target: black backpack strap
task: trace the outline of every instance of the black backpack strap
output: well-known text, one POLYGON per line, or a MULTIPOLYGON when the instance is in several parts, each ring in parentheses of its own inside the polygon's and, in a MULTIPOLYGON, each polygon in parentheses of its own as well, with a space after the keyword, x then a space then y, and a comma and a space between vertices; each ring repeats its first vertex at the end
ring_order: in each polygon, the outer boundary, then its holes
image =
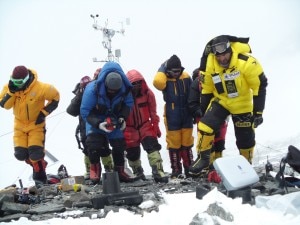
POLYGON ((83 149, 83 147, 81 145, 81 141, 79 136, 80 132, 80 125, 78 124, 75 131, 75 137, 78 145, 78 149, 84 150, 83 149))
POLYGON ((280 188, 284 188, 285 190, 287 194, 288 192, 287 185, 285 180, 284 173, 285 168, 286 164, 286 157, 283 157, 281 160, 278 173, 276 174, 275 179, 278 183, 278 187, 280 188))
MULTIPOLYGON (((212 44, 214 39, 211 39, 206 45, 203 52, 202 56, 200 60, 200 65, 199 69, 202 71, 204 71, 206 70, 207 58, 209 54, 210 53, 212 52, 211 47, 212 44)), ((223 36, 227 38, 231 42, 249 43, 249 38, 238 37, 229 35, 221 35, 223 36)), ((250 52, 251 54, 251 49, 250 52)))

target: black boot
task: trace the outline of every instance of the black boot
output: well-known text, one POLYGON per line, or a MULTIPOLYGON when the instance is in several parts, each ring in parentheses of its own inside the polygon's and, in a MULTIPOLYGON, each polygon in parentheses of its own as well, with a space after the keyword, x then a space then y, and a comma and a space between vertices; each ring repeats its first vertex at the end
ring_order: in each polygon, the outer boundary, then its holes
POLYGON ((141 164, 141 160, 139 159, 138 159, 134 161, 128 160, 128 163, 132 170, 134 175, 140 179, 145 180, 146 180, 146 178, 144 174, 144 171, 141 164))
POLYGON ((135 168, 137 169, 133 171, 136 177, 145 181, 146 180, 147 180, 145 175, 144 172, 143 168, 141 167, 137 167, 139 168, 135 168))
POLYGON ((160 183, 168 183, 169 178, 164 172, 162 163, 163 161, 159 152, 160 151, 154 151, 149 153, 148 152, 148 157, 149 163, 152 169, 152 175, 155 182, 160 183))
POLYGON ((210 150, 206 150, 202 152, 201 151, 197 158, 192 164, 189 168, 189 174, 194 175, 192 176, 197 176, 201 174, 202 170, 207 169, 209 168, 210 162, 210 150))
POLYGON ((162 168, 162 164, 161 163, 157 163, 157 165, 150 166, 152 167, 152 173, 154 181, 158 183, 168 183, 169 179, 169 177, 165 175, 165 174, 162 168))

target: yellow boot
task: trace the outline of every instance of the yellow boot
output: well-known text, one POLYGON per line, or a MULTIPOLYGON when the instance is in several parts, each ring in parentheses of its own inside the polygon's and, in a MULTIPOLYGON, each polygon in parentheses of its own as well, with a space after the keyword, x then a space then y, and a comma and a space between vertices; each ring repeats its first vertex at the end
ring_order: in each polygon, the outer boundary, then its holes
POLYGON ((254 150, 254 145, 253 147, 246 149, 241 149, 239 150, 241 155, 245 157, 249 162, 251 165, 252 163, 253 154, 254 150))
POLYGON ((210 160, 211 150, 213 144, 214 136, 213 134, 203 133, 199 132, 198 135, 198 143, 197 148, 198 156, 196 160, 194 161, 190 167, 189 172, 192 175, 200 175, 203 169, 208 169, 210 164, 210 160))

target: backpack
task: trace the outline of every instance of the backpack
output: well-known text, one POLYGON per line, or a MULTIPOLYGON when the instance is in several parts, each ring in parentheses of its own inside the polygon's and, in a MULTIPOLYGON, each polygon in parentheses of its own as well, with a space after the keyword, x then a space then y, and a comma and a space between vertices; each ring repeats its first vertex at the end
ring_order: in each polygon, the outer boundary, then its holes
POLYGON ((290 177, 286 177, 284 176, 284 172, 286 164, 287 164, 294 170, 299 173, 300 173, 300 150, 294 146, 292 145, 291 144, 288 148, 288 152, 286 156, 281 159, 280 166, 278 173, 276 175, 275 179, 278 181, 280 189, 281 188, 285 188, 287 192, 287 187, 296 187, 294 186, 300 187, 300 179, 297 178, 292 176, 290 177))
POLYGON ((291 144, 288 148, 288 153, 286 157, 286 161, 293 169, 299 173, 300 173, 300 150, 294 146, 292 145, 291 144))

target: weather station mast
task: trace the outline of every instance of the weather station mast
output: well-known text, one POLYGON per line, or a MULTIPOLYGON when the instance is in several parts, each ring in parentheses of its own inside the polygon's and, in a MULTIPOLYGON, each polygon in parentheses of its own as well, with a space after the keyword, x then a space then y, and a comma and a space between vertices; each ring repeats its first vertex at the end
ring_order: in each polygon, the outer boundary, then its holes
MULTIPOLYGON (((95 56, 93 59, 93 62, 105 62, 112 61, 119 62, 119 58, 121 57, 121 50, 117 48, 113 54, 112 45, 112 39, 116 33, 124 35, 125 31, 123 24, 125 23, 121 22, 120 21, 121 26, 122 27, 118 30, 111 28, 108 27, 108 20, 107 18, 103 26, 99 25, 98 20, 99 16, 98 14, 94 15, 91 14, 90 17, 93 18, 94 21, 92 26, 95 30, 99 30, 102 31, 103 37, 103 39, 102 44, 105 49, 107 49, 107 55, 106 59, 102 60, 98 60, 95 56)), ((128 25, 131 23, 130 22, 129 18, 126 18, 126 25, 128 25)))

